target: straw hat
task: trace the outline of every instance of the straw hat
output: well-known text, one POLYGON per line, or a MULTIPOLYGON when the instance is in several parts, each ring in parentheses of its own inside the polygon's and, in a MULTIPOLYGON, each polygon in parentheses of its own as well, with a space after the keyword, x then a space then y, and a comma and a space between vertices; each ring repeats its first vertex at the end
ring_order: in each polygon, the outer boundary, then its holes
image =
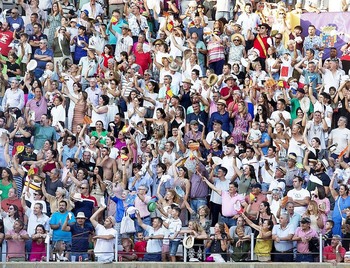
POLYGON ((179 67, 175 61, 174 61, 169 65, 169 69, 172 71, 173 71, 177 72, 179 68, 179 67))
POLYGON ((183 246, 187 249, 189 249, 193 247, 194 243, 194 236, 190 235, 183 239, 183 246))
POLYGON ((237 33, 236 33, 232 35, 231 38, 232 43, 234 39, 239 38, 241 41, 241 43, 245 43, 243 42, 245 41, 243 36, 241 34, 237 33))
POLYGON ((210 74, 206 82, 209 87, 210 85, 210 87, 215 85, 218 80, 218 76, 215 74, 210 74))

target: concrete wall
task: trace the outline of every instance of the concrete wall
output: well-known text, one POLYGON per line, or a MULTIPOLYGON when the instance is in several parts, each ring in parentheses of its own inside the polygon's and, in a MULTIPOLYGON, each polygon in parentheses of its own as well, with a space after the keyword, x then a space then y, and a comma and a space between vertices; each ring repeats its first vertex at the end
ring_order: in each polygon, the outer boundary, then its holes
POLYGON ((216 263, 175 263, 177 264, 159 262, 161 263, 154 263, 138 262, 102 264, 87 262, 82 265, 81 263, 73 263, 69 262, 65 263, 46 263, 42 262, 32 263, 24 262, 26 263, 1 263, 3 268, 52 268, 56 267, 75 268, 110 268, 114 267, 123 268, 197 268, 206 266, 208 267, 223 268, 227 267, 242 268, 281 268, 282 265, 285 268, 296 268, 294 267, 303 268, 332 268, 336 267, 349 268, 350 264, 348 263, 342 263, 335 266, 331 264, 325 263, 260 263, 256 262, 236 263, 226 263, 222 264, 216 263))

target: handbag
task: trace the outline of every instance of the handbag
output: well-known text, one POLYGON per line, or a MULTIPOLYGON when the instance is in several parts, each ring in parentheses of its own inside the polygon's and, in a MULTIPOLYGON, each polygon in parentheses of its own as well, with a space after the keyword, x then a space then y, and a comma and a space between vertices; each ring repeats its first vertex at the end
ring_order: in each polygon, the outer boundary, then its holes
POLYGON ((90 125, 92 122, 91 118, 87 115, 85 115, 83 121, 84 124, 90 125))
POLYGON ((123 218, 122 218, 120 230, 120 234, 135 233, 136 231, 134 222, 130 217, 130 216, 126 211, 123 218))

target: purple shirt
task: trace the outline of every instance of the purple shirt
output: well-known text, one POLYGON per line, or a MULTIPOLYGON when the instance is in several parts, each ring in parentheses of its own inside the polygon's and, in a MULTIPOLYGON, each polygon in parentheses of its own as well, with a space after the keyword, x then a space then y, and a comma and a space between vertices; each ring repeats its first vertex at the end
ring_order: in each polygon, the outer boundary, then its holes
POLYGON ((29 111, 34 111, 35 113, 35 122, 39 122, 41 120, 41 116, 44 114, 47 114, 47 102, 45 98, 43 96, 38 102, 36 99, 32 99, 27 102, 26 107, 27 108, 29 108, 29 111))

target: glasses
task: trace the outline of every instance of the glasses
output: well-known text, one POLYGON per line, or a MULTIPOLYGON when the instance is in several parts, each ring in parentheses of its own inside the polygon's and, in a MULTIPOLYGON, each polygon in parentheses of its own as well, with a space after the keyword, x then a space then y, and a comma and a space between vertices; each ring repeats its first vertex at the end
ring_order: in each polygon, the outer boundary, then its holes
POLYGON ((286 14, 282 12, 283 13, 279 13, 279 15, 286 15, 286 14))
POLYGON ((275 37, 275 39, 282 39, 282 37, 275 37))
POLYGON ((87 189, 87 187, 80 187, 80 189, 87 189))
POLYGON ((262 111, 262 109, 257 109, 257 111, 262 111))
POLYGON ((237 39, 232 40, 235 42, 239 42, 241 40, 237 39))
POLYGON ((16 12, 11 12, 11 14, 19 14, 16 12))
MULTIPOLYGON (((121 43, 124 44, 124 38, 121 38, 121 43)), ((123 29, 125 29, 124 27, 123 29)))
POLYGON ((14 210, 14 208, 13 207, 9 207, 8 210, 14 210))

